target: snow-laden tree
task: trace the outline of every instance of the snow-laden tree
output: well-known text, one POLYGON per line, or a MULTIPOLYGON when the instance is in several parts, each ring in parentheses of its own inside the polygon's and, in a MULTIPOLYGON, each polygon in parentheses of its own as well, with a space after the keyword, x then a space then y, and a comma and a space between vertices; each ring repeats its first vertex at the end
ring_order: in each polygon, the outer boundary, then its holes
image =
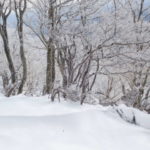
MULTIPOLYGON (((114 64, 115 65, 111 66, 105 67, 106 73, 114 76, 120 77, 121 84, 122 86, 123 100, 130 105, 133 105, 137 107, 143 107, 143 102, 148 101, 149 89, 149 58, 148 60, 149 54, 149 24, 148 20, 149 12, 149 5, 145 5, 145 0, 137 1, 121 1, 115 0, 113 13, 114 15, 115 36, 113 38, 109 46, 112 54, 113 51, 113 55, 109 54, 114 64)), ((111 18, 110 21, 114 21, 111 18)), ((111 59, 106 59, 109 60, 111 59)))
MULTIPOLYGON (((19 12, 19 8, 22 10, 24 6, 18 7, 19 1, 12 1, 13 11, 17 13, 15 18, 20 18, 17 22, 20 27, 25 23, 26 27, 23 32, 18 31, 19 43, 23 48, 17 48, 17 52, 22 52, 21 62, 23 70, 21 73, 21 79, 17 72, 15 79, 19 79, 27 81, 26 90, 31 91, 31 86, 34 92, 39 88, 43 87, 43 94, 52 94, 52 101, 57 94, 72 100, 83 102, 92 102, 98 99, 99 103, 104 105, 115 104, 121 102, 143 109, 149 109, 148 106, 150 89, 149 84, 149 54, 150 56, 149 47, 149 14, 150 16, 149 3, 145 0, 62 0, 35 0, 37 1, 27 0, 29 8, 26 9, 26 16, 22 15, 22 20, 19 12), (28 47, 26 51, 27 59, 25 59, 24 47, 28 47), (27 43, 22 43, 24 38, 30 42, 27 43), (33 47, 38 50, 34 53, 32 51, 33 47), (33 64, 38 61, 38 68, 33 64), (25 64, 28 63, 28 70, 25 64), (32 42, 32 38, 37 42, 32 42), (28 79, 23 78, 28 75, 28 79), (25 76, 24 72, 28 73, 25 76), (39 87, 39 81, 41 85, 39 87), (32 48, 29 44, 33 46, 32 48)), ((3 22, 1 17, 1 28, 3 22)), ((26 83, 22 82, 24 86, 26 83)))
POLYGON ((27 65, 26 58, 24 50, 24 36, 23 38, 24 32, 24 18, 23 18, 27 8, 27 0, 14 0, 14 10, 16 15, 17 23, 17 28, 19 40, 20 46, 20 56, 23 70, 22 72, 22 76, 18 89, 18 94, 22 93, 23 92, 23 88, 26 82, 27 78, 27 65))
MULTIPOLYGON (((23 92, 23 88, 26 80, 27 75, 26 62, 25 55, 24 55, 23 36, 23 16, 26 10, 27 1, 25 0, 2 0, 0 3, 0 33, 3 43, 3 48, 6 56, 7 62, 8 63, 8 69, 7 69, 3 69, 6 71, 2 72, 3 84, 3 86, 5 90, 5 95, 8 96, 17 93, 19 94, 23 92), (20 44, 20 57, 22 62, 23 70, 21 82, 19 76, 20 74, 17 65, 15 65, 15 61, 13 61, 13 49, 15 48, 10 46, 11 40, 9 36, 10 34, 11 33, 7 33, 11 31, 9 27, 8 26, 8 21, 14 11, 16 12, 17 25, 18 33, 20 44), (10 74, 10 76, 7 72, 7 71, 9 68, 10 74)), ((18 59, 17 57, 14 59, 18 59)))
POLYGON ((8 64, 9 72, 10 70, 10 74, 11 86, 9 82, 9 78, 7 74, 8 73, 2 73, 3 82, 3 86, 6 90, 6 95, 9 96, 10 96, 15 86, 16 80, 16 75, 15 68, 12 58, 9 42, 8 34, 8 30, 7 21, 9 16, 10 16, 12 9, 12 1, 10 0, 2 0, 0 3, 0 33, 3 43, 4 50, 8 64))

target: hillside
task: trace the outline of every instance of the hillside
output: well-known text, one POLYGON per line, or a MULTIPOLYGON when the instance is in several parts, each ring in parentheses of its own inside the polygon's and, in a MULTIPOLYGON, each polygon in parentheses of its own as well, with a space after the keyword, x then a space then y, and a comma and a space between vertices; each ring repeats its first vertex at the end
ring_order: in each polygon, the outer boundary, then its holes
MULTIPOLYGON (((94 106, 86 104, 82 106, 77 103, 69 102, 64 101, 51 103, 47 97, 33 97, 17 96, 9 98, 6 98, 1 95, 0 98, 0 146, 2 150, 121 150, 150 150, 150 131, 148 127, 150 128, 150 116, 143 112, 122 106, 113 108, 111 107, 94 106), (136 120, 139 125, 135 125, 127 122, 120 118, 118 114, 116 113, 116 109, 122 109, 126 114, 130 114, 131 111, 135 114, 137 120, 136 120), (141 118, 143 119, 141 124, 141 118)), ((127 116, 130 118, 131 116, 127 116)))

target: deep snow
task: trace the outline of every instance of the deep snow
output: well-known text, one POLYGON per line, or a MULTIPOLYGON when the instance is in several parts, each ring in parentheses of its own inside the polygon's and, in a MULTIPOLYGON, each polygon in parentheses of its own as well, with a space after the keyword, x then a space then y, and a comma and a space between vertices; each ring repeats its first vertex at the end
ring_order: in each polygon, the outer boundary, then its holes
POLYGON ((147 114, 131 108, 128 108, 123 105, 115 108, 111 107, 107 107, 87 105, 88 104, 81 106, 77 103, 69 102, 64 101, 51 103, 47 97, 33 97, 17 96, 9 98, 6 98, 0 95, 0 149, 3 150, 150 150, 150 116, 147 114), (115 109, 121 109, 124 113, 127 118, 132 118, 133 113, 135 114, 137 123, 138 125, 131 124, 127 122, 120 118, 115 109))

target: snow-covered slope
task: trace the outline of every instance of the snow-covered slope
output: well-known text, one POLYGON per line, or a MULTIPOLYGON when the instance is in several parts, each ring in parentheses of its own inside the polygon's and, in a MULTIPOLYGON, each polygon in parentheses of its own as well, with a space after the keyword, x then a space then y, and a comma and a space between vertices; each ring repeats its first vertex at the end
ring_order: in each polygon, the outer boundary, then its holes
MULTIPOLYGON (((150 150, 150 130, 143 127, 137 126, 126 122, 119 117, 114 108, 110 107, 95 106, 87 105, 81 106, 77 103, 66 102, 62 101, 60 104, 59 102, 51 103, 49 99, 45 97, 34 97, 30 98, 23 96, 14 97, 10 98, 6 98, 0 95, 0 149, 3 150, 150 150)), ((137 112, 138 116, 147 116, 147 122, 150 122, 150 117, 146 114, 141 112, 137 112)), ((126 112, 129 112, 128 108, 122 106, 118 109, 122 109, 126 112)))

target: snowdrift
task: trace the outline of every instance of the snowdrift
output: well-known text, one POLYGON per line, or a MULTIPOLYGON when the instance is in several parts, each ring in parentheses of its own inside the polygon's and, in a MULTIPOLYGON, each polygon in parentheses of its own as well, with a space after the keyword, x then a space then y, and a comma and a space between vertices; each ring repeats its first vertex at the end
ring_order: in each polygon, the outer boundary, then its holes
POLYGON ((16 97, 6 98, 0 95, 0 149, 5 150, 150 150, 150 116, 147 114, 134 109, 125 107, 124 105, 117 107, 109 107, 95 106, 87 105, 81 106, 77 103, 69 102, 62 101, 61 103, 57 102, 51 103, 47 97, 26 97, 21 95, 16 97), (116 109, 121 109, 125 118, 132 119, 133 112, 136 117, 136 121, 138 125, 132 124, 125 121, 120 117, 116 111, 116 109))

